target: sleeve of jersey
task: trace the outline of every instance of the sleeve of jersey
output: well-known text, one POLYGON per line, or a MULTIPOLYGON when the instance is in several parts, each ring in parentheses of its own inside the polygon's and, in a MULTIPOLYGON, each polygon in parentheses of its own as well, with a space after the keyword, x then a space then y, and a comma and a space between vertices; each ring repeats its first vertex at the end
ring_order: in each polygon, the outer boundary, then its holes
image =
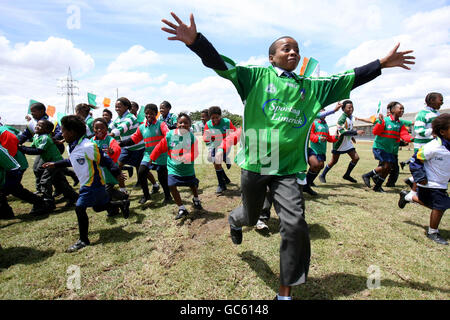
POLYGON ((401 128, 400 133, 400 138, 404 141, 409 143, 409 142, 413 141, 413 139, 411 135, 409 133, 405 125, 404 124, 401 128))
POLYGON ((199 152, 198 151, 198 143, 197 138, 196 140, 194 136, 193 138, 194 140, 190 147, 190 148, 189 152, 186 152, 183 157, 184 159, 184 163, 188 164, 193 163, 198 156, 199 152))
POLYGON ((337 142, 339 140, 339 136, 337 135, 331 136, 328 131, 327 136, 327 141, 333 143, 337 142))
POLYGON ((230 129, 228 130, 231 130, 227 133, 231 133, 236 131, 236 128, 231 121, 230 119, 230 129))
POLYGON ((208 125, 206 122, 204 129, 203 139, 205 143, 207 143, 211 142, 211 133, 209 129, 208 125))
POLYGON ((167 140, 168 139, 164 138, 160 140, 160 141, 153 150, 150 156, 150 158, 152 161, 156 161, 159 157, 162 154, 169 151, 168 150, 167 140))
POLYGON ((355 74, 354 70, 350 70, 343 73, 341 73, 325 78, 311 79, 311 87, 317 100, 318 100, 321 106, 326 106, 341 100, 348 99, 351 91, 353 87, 353 83, 355 79, 355 74))
POLYGON ((111 139, 110 146, 114 153, 112 155, 108 153, 108 154, 113 161, 114 163, 118 163, 117 162, 119 158, 121 153, 121 149, 117 141, 113 139, 111 139))
POLYGON ((134 144, 136 144, 143 140, 143 138, 142 134, 140 130, 140 128, 139 126, 135 133, 131 136, 132 142, 133 140, 134 144))
POLYGON ((7 149, 10 155, 14 157, 17 153, 19 140, 18 139, 14 134, 6 130, 0 135, 0 143, 3 147, 7 149))
POLYGON ((425 156, 426 151, 424 149, 425 146, 420 148, 416 154, 412 157, 412 160, 409 165, 411 174, 413 175, 414 181, 419 182, 427 178, 426 172, 424 166, 424 161, 426 161, 426 154, 425 156))
POLYGON ((315 132, 315 123, 313 123, 311 127, 310 136, 310 141, 314 143, 317 143, 319 141, 319 137, 318 136, 315 132))
POLYGON ((372 130, 372 131, 374 135, 380 135, 384 130, 385 125, 385 121, 384 120, 380 123, 378 120, 376 123, 372 130))
POLYGON ((0 167, 5 170, 9 170, 14 169, 18 167, 18 164, 14 159, 8 152, 6 149, 0 146, 0 167))
POLYGON ((164 137, 166 136, 169 131, 169 129, 166 123, 165 122, 161 122, 160 129, 164 137))
POLYGON ((242 130, 242 128, 238 128, 237 130, 226 137, 226 139, 224 139, 218 148, 218 150, 222 150, 225 152, 227 152, 232 146, 237 144, 240 138, 242 130))
POLYGON ((432 130, 431 128, 427 129, 426 130, 426 126, 425 119, 422 117, 418 117, 415 122, 414 129, 415 133, 420 136, 424 138, 431 136, 432 130))
POLYGON ((86 147, 85 154, 87 157, 89 159, 97 163, 100 163, 101 157, 101 153, 102 153, 98 147, 95 143, 93 143, 88 147, 86 147))

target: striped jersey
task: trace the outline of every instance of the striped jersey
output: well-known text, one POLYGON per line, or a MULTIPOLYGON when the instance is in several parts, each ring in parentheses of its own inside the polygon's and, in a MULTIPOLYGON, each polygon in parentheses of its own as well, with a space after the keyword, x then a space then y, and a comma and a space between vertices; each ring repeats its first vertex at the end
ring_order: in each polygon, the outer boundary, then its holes
POLYGON ((177 125, 177 115, 173 113, 168 113, 166 117, 164 118, 162 114, 160 116, 157 120, 164 121, 167 125, 170 130, 173 129, 175 129, 177 125))
POLYGON ((329 133, 329 128, 325 120, 317 119, 313 122, 310 133, 310 147, 317 155, 326 154, 327 142, 333 142, 333 143, 338 141, 338 135, 332 136, 329 133), (320 141, 320 137, 325 137, 327 141, 320 141))
MULTIPOLYGON (((109 131, 113 134, 116 140, 122 139, 120 140, 125 140, 131 137, 136 131, 140 124, 139 123, 134 115, 127 110, 122 116, 123 117, 118 117, 113 121, 109 127, 109 131)), ((134 151, 139 150, 144 148, 144 141, 139 142, 139 143, 132 146, 124 147, 129 150, 134 151)))
POLYGON ((337 125, 337 129, 340 135, 338 141, 333 144, 333 150, 338 151, 346 151, 351 149, 354 148, 351 135, 343 135, 348 131, 353 131, 353 117, 349 116, 345 113, 343 113, 338 120, 337 125))
POLYGON ((379 149, 383 150, 388 153, 392 154, 397 155, 398 153, 399 144, 401 139, 406 142, 410 142, 412 138, 409 134, 404 124, 400 120, 396 120, 392 115, 388 117, 384 117, 383 121, 377 120, 373 129, 373 133, 375 136, 373 147, 375 149, 379 149))
POLYGON ((429 142, 434 139, 432 134, 432 130, 431 123, 436 117, 440 115, 439 111, 427 106, 423 109, 416 115, 414 127, 415 136, 414 143, 414 147, 415 151, 429 142))
MULTIPOLYGON (((169 131, 167 125, 164 121, 160 120, 156 120, 152 123, 148 123, 146 119, 145 123, 140 125, 135 133, 131 137, 134 143, 138 143, 144 141, 145 145, 145 149, 142 161, 149 162, 150 160, 150 155, 154 149, 157 144, 164 138, 169 131)), ((159 165, 167 165, 167 153, 162 153, 154 162, 159 165)))
POLYGON ((99 170, 100 166, 99 165, 101 158, 100 152, 101 152, 96 143, 92 142, 84 136, 70 146, 68 147, 69 159, 76 174, 80 182, 80 187, 87 186, 100 186, 105 184, 105 182, 102 170, 99 170))
POLYGON ((216 125, 213 125, 212 120, 207 121, 203 130, 203 138, 208 148, 215 148, 219 146, 226 137, 228 135, 237 130, 232 123, 228 118, 221 118, 220 122, 216 125))
MULTIPOLYGON (((106 135, 104 139, 100 140, 93 136, 90 140, 97 145, 100 151, 103 151, 105 156, 110 158, 114 163, 118 163, 117 162, 121 153, 121 149, 118 143, 115 139, 108 135, 106 135), (113 151, 112 155, 106 150, 110 147, 113 151)), ((119 183, 117 180, 107 168, 101 167, 106 184, 110 184, 114 185, 119 183)))
POLYGON ((348 98, 355 78, 354 70, 328 77, 302 77, 294 74, 290 77, 283 77, 273 66, 265 67, 238 66, 229 58, 221 56, 228 70, 214 70, 218 75, 231 81, 244 103, 243 132, 241 136, 240 147, 235 159, 239 166, 246 170, 258 173, 272 175, 288 175, 307 170, 307 146, 309 131, 312 123, 321 109, 334 102, 348 98))

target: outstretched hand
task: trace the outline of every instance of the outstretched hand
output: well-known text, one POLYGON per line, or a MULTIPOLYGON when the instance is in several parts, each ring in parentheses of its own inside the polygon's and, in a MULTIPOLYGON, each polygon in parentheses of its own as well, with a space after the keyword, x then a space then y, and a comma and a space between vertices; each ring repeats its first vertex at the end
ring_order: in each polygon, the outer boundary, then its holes
POLYGON ((197 36, 197 31, 193 15, 191 12, 190 17, 190 24, 188 27, 175 13, 171 12, 172 17, 175 19, 178 25, 175 24, 165 19, 160 20, 171 28, 162 27, 161 29, 166 32, 174 35, 176 35, 172 37, 168 37, 168 40, 177 40, 181 41, 187 45, 193 44, 197 36))
POLYGON ((416 57, 407 55, 413 52, 413 50, 409 50, 401 52, 397 52, 398 49, 400 45, 400 43, 398 43, 388 54, 387 56, 381 59, 380 58, 381 67, 384 68, 401 67, 405 69, 410 70, 410 68, 406 65, 409 64, 415 64, 414 60, 415 58, 416 57))

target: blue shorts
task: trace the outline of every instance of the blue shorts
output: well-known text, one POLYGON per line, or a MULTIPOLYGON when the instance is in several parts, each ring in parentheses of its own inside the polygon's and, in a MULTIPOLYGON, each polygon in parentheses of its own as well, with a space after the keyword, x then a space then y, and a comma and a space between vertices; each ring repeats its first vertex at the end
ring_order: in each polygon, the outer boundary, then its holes
POLYGON ((140 149, 138 150, 132 151, 126 148, 123 148, 119 157, 118 161, 122 163, 130 165, 134 167, 138 167, 140 164, 142 160, 145 148, 140 149))
POLYGON ((106 190, 105 186, 92 187, 86 186, 82 186, 79 191, 79 196, 75 206, 80 207, 84 207, 84 208, 97 206, 101 206, 106 204, 110 201, 110 197, 106 190))
POLYGON ((450 198, 447 193, 446 190, 442 189, 427 188, 418 186, 418 196, 419 200, 423 202, 427 207, 445 212, 445 210, 450 208, 450 198))
POLYGON ((164 167, 165 166, 156 164, 152 163, 151 165, 148 161, 143 161, 139 164, 142 166, 143 166, 147 167, 150 170, 154 170, 158 171, 162 168, 160 167, 164 167))
POLYGON ((327 161, 326 160, 326 155, 324 154, 317 154, 312 148, 308 148, 308 159, 310 156, 314 156, 316 157, 318 161, 323 162, 327 161))
POLYGON ((340 151, 334 150, 330 151, 333 153, 331 154, 336 154, 340 155, 342 154, 346 154, 352 151, 355 151, 355 148, 350 148, 352 149, 349 149, 345 151, 340 151))
POLYGON ((374 156, 376 160, 378 160, 382 162, 397 163, 395 155, 391 153, 389 153, 381 149, 374 148, 373 151, 374 156))
POLYGON ((168 174, 168 185, 169 187, 174 186, 194 186, 198 187, 199 181, 195 176, 180 176, 168 174))

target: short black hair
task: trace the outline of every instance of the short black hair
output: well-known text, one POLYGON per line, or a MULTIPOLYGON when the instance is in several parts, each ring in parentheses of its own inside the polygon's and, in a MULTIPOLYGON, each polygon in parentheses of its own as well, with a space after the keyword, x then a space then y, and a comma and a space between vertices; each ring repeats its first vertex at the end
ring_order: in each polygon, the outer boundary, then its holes
POLYGON ((390 102, 387 106, 387 108, 390 112, 394 106, 395 107, 398 103, 398 105, 402 105, 401 103, 396 101, 394 101, 390 102))
POLYGON ((178 119, 177 121, 183 117, 186 117, 189 121, 191 125, 192 123, 192 121, 190 117, 187 113, 183 112, 181 112, 180 114, 179 112, 177 119, 178 119))
POLYGON ((129 111, 131 108, 131 104, 130 100, 125 97, 120 97, 122 98, 118 98, 117 101, 121 102, 124 106, 126 106, 129 111))
POLYGON ((208 109, 203 109, 201 112, 201 113, 205 113, 209 115, 209 110, 208 109))
POLYGON ((158 113, 158 108, 156 104, 150 103, 151 104, 147 104, 145 107, 144 112, 147 112, 147 110, 151 110, 152 111, 156 114, 158 113))
POLYGON ((354 103, 350 100, 345 100, 342 104, 342 105, 341 109, 344 110, 346 105, 351 103, 352 104, 354 103))
POLYGON ((33 109, 35 109, 43 111, 47 110, 46 109, 46 108, 44 104, 40 102, 36 102, 32 104, 31 103, 30 110, 33 109))
POLYGON ((41 122, 42 122, 44 126, 44 128, 43 126, 45 132, 47 133, 51 133, 52 132, 54 128, 54 124, 50 121, 46 119, 38 121, 41 122))
POLYGON ((163 101, 162 103, 161 101, 161 105, 165 106, 166 108, 171 109, 172 108, 171 104, 167 101, 163 101))
POLYGON ((94 126, 96 122, 100 122, 104 124, 106 127, 107 129, 108 127, 108 125, 106 121, 103 117, 99 117, 99 118, 94 119, 93 124, 94 126))
POLYGON ((276 44, 279 40, 283 39, 288 38, 295 40, 293 37, 289 36, 282 36, 277 39, 270 45, 269 50, 269 56, 272 55, 274 55, 276 51, 277 46, 276 44))
POLYGON ((103 111, 103 112, 107 112, 110 116, 111 118, 112 116, 112 112, 108 109, 105 108, 103 111))
POLYGON ((448 113, 444 113, 446 114, 442 114, 435 118, 432 122, 432 133, 437 136, 441 138, 442 138, 441 134, 440 133, 441 130, 448 130, 448 129, 450 126, 450 114, 448 113))
MULTIPOLYGON (((138 103, 134 102, 136 101, 131 101, 131 105, 133 108, 133 106, 137 108, 139 111, 139 107, 138 103)), ((130 109, 131 111, 131 108, 130 109)))
POLYGON ((64 116, 61 120, 62 128, 63 126, 65 130, 75 132, 78 138, 84 136, 86 133, 86 125, 84 121, 79 117, 75 115, 67 115, 69 116, 64 116))
POLYGON ((208 114, 211 118, 212 113, 213 114, 221 115, 222 114, 221 109, 221 108, 217 106, 213 106, 208 109, 208 114))
POLYGON ((83 103, 79 103, 81 104, 76 105, 75 110, 75 112, 83 111, 85 114, 89 114, 91 111, 91 109, 97 109, 97 107, 89 104, 83 103))
POLYGON ((444 96, 440 93, 436 92, 431 92, 430 94, 429 92, 425 98, 425 101, 426 105, 429 105, 429 103, 438 97, 442 97, 444 96))

